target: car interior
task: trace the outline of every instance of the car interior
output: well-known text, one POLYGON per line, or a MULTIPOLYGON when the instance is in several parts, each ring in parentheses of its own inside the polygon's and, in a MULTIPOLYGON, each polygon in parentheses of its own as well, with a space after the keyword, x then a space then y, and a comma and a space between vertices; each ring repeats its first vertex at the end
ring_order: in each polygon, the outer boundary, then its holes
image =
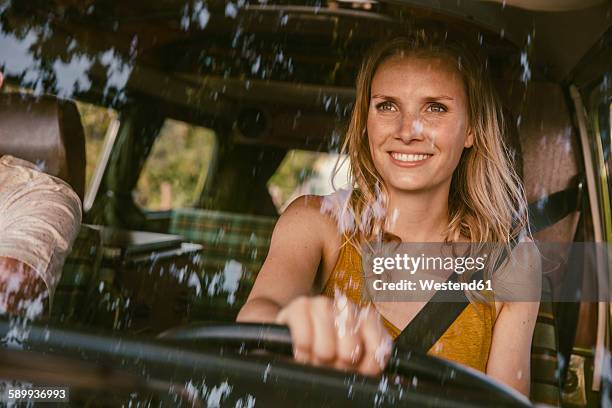
MULTIPOLYGON (((245 300, 265 258, 278 212, 266 185, 291 149, 337 152, 352 107, 354 79, 362 54, 375 40, 417 30, 437 30, 479 45, 486 55, 508 121, 508 143, 526 190, 534 239, 550 243, 588 241, 605 238, 610 209, 602 207, 601 186, 593 169, 603 165, 588 154, 590 137, 604 140, 602 157, 608 160, 611 110, 599 114, 601 129, 589 128, 593 110, 610 103, 610 84, 602 92, 600 82, 609 78, 612 35, 612 4, 601 1, 482 1, 440 2, 439 9, 421 2, 335 1, 299 4, 242 2, 235 17, 225 2, 210 2, 207 6, 208 20, 203 24, 202 2, 173 2, 175 7, 151 6, 141 0, 127 6, 108 1, 108 20, 95 22, 96 13, 78 6, 74 11, 66 0, 53 2, 55 32, 41 48, 44 60, 60 45, 75 41, 81 52, 101 52, 113 45, 117 58, 132 67, 123 89, 114 88, 103 66, 92 63, 90 86, 67 95, 24 91, 30 84, 0 57, 9 84, 21 89, 0 92, 0 151, 35 163, 44 171, 67 181, 84 201, 84 223, 64 267, 51 309, 41 321, 61 328, 55 331, 57 350, 74 343, 99 360, 120 361, 108 350, 121 348, 123 354, 148 362, 152 373, 173 371, 179 378, 202 375, 213 366, 222 372, 243 371, 246 391, 270 365, 263 359, 254 368, 239 358, 224 360, 215 354, 197 355, 193 339, 244 345, 245 338, 265 334, 270 350, 287 348, 272 327, 254 333, 228 329, 245 300), (216 144, 205 182, 193 206, 153 212, 135 204, 133 192, 160 130, 168 118, 215 130, 216 144), (98 181, 85 186, 86 138, 75 100, 114 108, 120 117, 109 127, 93 179, 98 181), (61 327, 113 333, 103 340, 62 331, 61 327), (186 334, 173 328, 207 322, 214 329, 186 334), (147 336, 152 339, 165 332, 166 344, 130 342, 130 336, 147 336), (173 368, 151 356, 158 352, 181 366, 173 368), (175 10, 178 3, 185 5, 179 20, 175 10), (173 346, 192 351, 179 354, 173 346), (129 337, 113 344, 121 334, 129 337)), ((530 402, 573 407, 598 406, 602 366, 595 355, 598 346, 609 350, 610 307, 593 302, 562 303, 553 301, 555 289, 545 276, 538 319, 532 343, 530 402)), ((76 366, 102 391, 107 386, 147 388, 137 376, 118 373, 98 378, 92 366, 76 366)), ((314 395, 341 377, 325 371, 306 368, 303 377, 314 395)), ((561 281, 566 269, 567 254, 558 254, 544 269, 561 281)), ((29 21, 17 7, 2 18, 12 24, 38 23, 45 13, 36 13, 29 21)), ((377 383, 365 381, 354 401, 376 392, 377 383)), ((31 331, 33 343, 43 345, 44 332, 31 331)), ((278 380, 295 393, 292 382, 279 374, 278 380)), ((401 397, 396 391, 382 403, 391 404, 401 397)), ((24 365, 3 351, 4 358, 16 366, 24 365)), ((179 400, 189 393, 187 387, 176 392, 179 400)), ((231 401, 248 401, 247 391, 231 401)), ((480 383, 465 380, 477 391, 480 383)), ((508 406, 522 403, 509 397, 508 406)), ((251 349, 262 345, 251 338, 251 349)), ((270 361, 285 368, 276 356, 270 361)), ((233 377, 238 390, 241 377, 233 377)), ((52 365, 53 355, 42 363, 52 365)))

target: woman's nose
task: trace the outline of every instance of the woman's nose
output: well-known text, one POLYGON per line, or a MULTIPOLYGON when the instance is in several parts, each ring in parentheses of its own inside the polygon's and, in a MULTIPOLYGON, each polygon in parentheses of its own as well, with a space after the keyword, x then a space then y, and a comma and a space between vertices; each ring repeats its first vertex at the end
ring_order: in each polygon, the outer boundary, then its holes
POLYGON ((424 126, 422 121, 420 121, 417 115, 402 115, 399 125, 398 134, 399 137, 403 142, 408 143, 413 140, 420 140, 424 139, 424 126))

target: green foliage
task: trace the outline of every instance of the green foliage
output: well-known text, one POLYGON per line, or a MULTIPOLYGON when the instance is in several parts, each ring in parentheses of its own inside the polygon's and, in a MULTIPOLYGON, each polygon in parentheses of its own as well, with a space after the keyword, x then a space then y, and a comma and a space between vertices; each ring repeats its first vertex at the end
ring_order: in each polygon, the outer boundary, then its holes
POLYGON ((298 150, 292 150, 287 155, 275 173, 268 182, 268 186, 274 202, 278 209, 283 207, 287 200, 291 198, 292 194, 298 186, 312 175, 314 171, 314 164, 321 154, 317 152, 298 150))
POLYGON ((173 120, 167 120, 156 141, 140 176, 135 193, 135 201, 143 207, 152 210, 162 210, 190 206, 196 201, 201 191, 213 154, 215 142, 215 136, 212 130, 193 126, 173 120), (162 194, 164 184, 166 188, 166 195, 162 194))

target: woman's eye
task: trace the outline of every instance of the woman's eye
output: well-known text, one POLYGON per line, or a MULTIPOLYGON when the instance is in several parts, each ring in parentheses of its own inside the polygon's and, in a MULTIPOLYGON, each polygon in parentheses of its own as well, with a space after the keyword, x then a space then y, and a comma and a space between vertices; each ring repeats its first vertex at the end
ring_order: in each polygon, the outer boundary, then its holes
POLYGON ((394 107, 393 104, 387 101, 383 102, 382 102, 376 105, 377 110, 384 111, 392 111, 394 107))
POLYGON ((436 103, 432 103, 427 107, 427 111, 431 112, 438 113, 446 112, 447 110, 445 106, 441 104, 436 103))

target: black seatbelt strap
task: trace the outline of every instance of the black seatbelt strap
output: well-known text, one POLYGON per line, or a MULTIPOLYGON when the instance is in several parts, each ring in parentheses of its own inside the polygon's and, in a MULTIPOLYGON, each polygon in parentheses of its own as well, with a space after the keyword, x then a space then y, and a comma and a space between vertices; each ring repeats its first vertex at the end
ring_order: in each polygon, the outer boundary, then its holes
MULTIPOLYGON (((395 344, 409 350, 418 350, 425 353, 432 347, 463 311, 469 302, 463 291, 459 293, 452 293, 457 296, 462 300, 449 302, 439 298, 443 291, 437 291, 432 298, 419 312, 404 329, 395 340, 395 344)), ((457 276, 454 272, 446 282, 453 282, 457 280, 457 276)))
POLYGON ((532 233, 540 231, 556 223, 571 213, 580 210, 580 205, 582 198, 583 183, 580 178, 576 186, 549 195, 529 204, 528 209, 530 227, 532 233))
MULTIPOLYGON (((457 291, 437 291, 430 300, 419 312, 405 328, 395 340, 395 344, 409 350, 418 350, 426 353, 437 341, 466 308, 469 303, 469 301, 464 291, 459 290, 457 291)), ((477 280, 482 279, 483 273, 481 270, 473 274, 471 280, 477 280)), ((446 282, 456 282, 459 275, 453 272, 446 282)))

